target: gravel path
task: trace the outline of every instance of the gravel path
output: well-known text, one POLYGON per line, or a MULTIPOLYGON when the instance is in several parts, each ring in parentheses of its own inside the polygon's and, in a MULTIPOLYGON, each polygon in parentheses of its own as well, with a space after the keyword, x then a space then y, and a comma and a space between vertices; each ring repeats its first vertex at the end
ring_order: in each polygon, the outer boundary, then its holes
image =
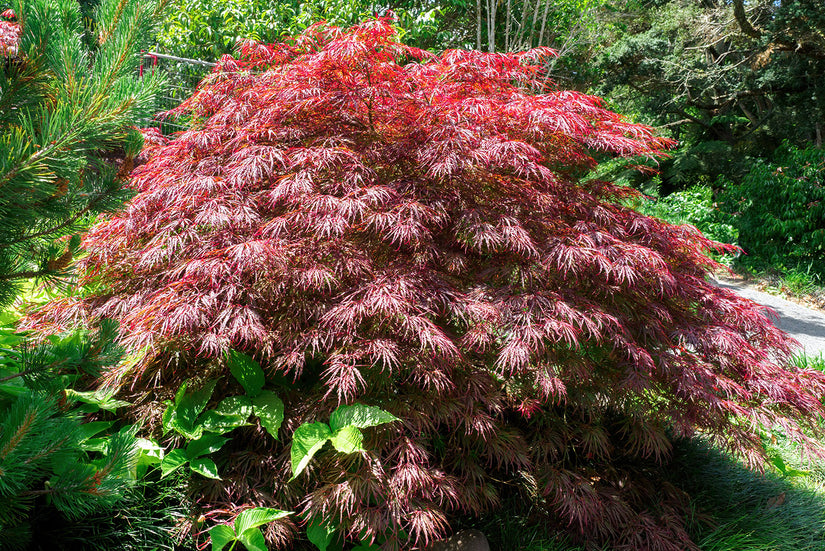
POLYGON ((715 280, 716 285, 733 290, 739 295, 772 309, 778 314, 779 318, 775 322, 778 327, 800 342, 806 355, 815 356, 825 354, 825 313, 805 307, 776 296, 761 292, 751 287, 727 280, 715 280))

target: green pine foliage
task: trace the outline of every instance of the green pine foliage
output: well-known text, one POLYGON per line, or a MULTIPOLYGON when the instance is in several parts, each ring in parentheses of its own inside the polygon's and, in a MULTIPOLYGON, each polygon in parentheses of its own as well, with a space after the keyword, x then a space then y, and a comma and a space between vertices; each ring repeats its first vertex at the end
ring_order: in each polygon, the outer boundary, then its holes
POLYGON ((134 126, 137 122, 151 117, 159 81, 151 75, 138 78, 138 51, 148 43, 160 5, 154 0, 102 0, 93 11, 93 19, 84 18, 76 0, 19 0, 13 7, 22 31, 14 52, 0 59, 0 306, 8 304, 20 293, 22 283, 31 278, 58 279, 65 276, 81 242, 77 234, 96 214, 117 209, 128 196, 122 184, 143 141, 134 126))
POLYGON ((100 408, 76 407, 75 392, 61 390, 69 385, 81 386, 104 365, 117 362, 121 357, 112 341, 117 327, 107 323, 103 330, 90 335, 72 335, 62 339, 55 338, 36 345, 14 342, 18 337, 5 330, 0 337, 0 424, 0 536, 1 548, 25 548, 32 536, 31 522, 32 516, 42 516, 50 511, 69 519, 77 519, 113 505, 120 500, 128 486, 137 448, 132 428, 100 438, 98 433, 112 426, 111 422, 82 423, 84 412, 100 408))
MULTIPOLYGON (((79 232, 100 213, 118 209, 129 194, 121 187, 143 142, 135 125, 151 116, 159 80, 138 77, 138 51, 147 43, 162 5, 154 0, 103 0, 81 6, 74 0, 20 0, 12 4, 13 13, 3 10, 3 31, 0 35, 0 308, 10 305, 32 279, 55 281, 67 277, 80 243, 79 232)), ((77 526, 86 516, 103 514, 132 493, 137 449, 134 426, 119 428, 109 412, 123 404, 102 394, 89 392, 102 368, 116 364, 123 356, 115 341, 118 325, 106 322, 95 331, 31 341, 8 327, 0 330, 0 549, 42 548, 42 533, 50 533, 49 548, 62 548, 62 536, 53 530, 60 526, 77 526)), ((3 314, 3 323, 14 322, 14 315, 3 314)))

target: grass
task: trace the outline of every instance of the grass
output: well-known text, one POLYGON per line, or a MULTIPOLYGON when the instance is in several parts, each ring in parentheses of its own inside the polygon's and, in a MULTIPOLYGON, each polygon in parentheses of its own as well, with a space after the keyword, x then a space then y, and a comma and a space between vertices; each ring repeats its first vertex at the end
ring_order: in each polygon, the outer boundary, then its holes
POLYGON ((738 461, 697 439, 679 444, 676 477, 693 498, 696 507, 712 517, 714 525, 710 528, 694 527, 694 539, 704 551, 804 551, 825 550, 825 473, 821 465, 814 468, 802 464, 797 450, 779 435, 776 444, 769 444, 769 452, 774 459, 780 456, 787 467, 786 472, 805 471, 797 476, 787 476, 771 470, 761 475, 744 468, 738 461))

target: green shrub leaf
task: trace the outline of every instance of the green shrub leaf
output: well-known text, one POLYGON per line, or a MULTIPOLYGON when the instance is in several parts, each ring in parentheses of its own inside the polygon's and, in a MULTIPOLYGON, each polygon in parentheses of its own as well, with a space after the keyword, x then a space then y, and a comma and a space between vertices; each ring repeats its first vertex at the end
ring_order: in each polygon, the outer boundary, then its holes
POLYGON ((164 401, 167 406, 162 415, 162 420, 163 434, 165 434, 172 430, 172 426, 176 418, 176 410, 175 406, 170 400, 164 401))
POLYGON ((259 529, 253 528, 242 533, 237 536, 238 541, 242 542, 248 551, 267 551, 267 548, 264 536, 259 529))
POLYGON ((292 512, 280 510, 272 508, 257 507, 242 511, 236 518, 234 524, 234 529, 237 534, 242 534, 249 530, 271 522, 275 520, 289 516, 292 512))
POLYGON ((215 409, 214 411, 225 416, 233 415, 242 417, 246 420, 253 412, 253 404, 249 397, 245 396, 230 396, 221 401, 215 409))
POLYGON ((294 434, 291 449, 291 460, 293 475, 292 479, 296 478, 306 466, 317 451, 321 449, 331 435, 330 428, 324 423, 317 422, 303 424, 297 428, 294 434))
POLYGON ((284 418, 284 405, 282 401, 274 392, 265 390, 251 400, 254 408, 254 414, 259 417, 261 424, 273 438, 278 439, 278 432, 284 418))
POLYGON ((214 434, 206 434, 199 438, 189 443, 186 448, 186 453, 189 459, 193 459, 219 450, 224 444, 230 440, 229 438, 225 438, 214 434))
POLYGON ((327 551, 327 549, 334 538, 335 532, 334 528, 315 520, 313 520, 307 528, 307 538, 321 551, 327 551))
POLYGON ((191 460, 190 465, 191 470, 205 477, 220 480, 217 469, 217 466, 212 459, 202 457, 191 460))
POLYGON ((65 389, 65 394, 68 400, 74 400, 93 405, 100 409, 113 412, 120 407, 131 405, 129 402, 113 399, 114 391, 106 391, 82 392, 71 389, 65 389))
POLYGON ((82 440, 86 440, 111 427, 115 423, 112 421, 93 421, 95 422, 84 423, 77 429, 82 440))
POLYGON ((222 400, 214 410, 209 410, 203 413, 198 420, 198 424, 202 426, 205 431, 221 434, 229 432, 239 427, 248 425, 248 418, 252 413, 253 409, 251 400, 245 396, 232 396, 222 400))
POLYGON ((399 420, 395 416, 377 407, 360 404, 339 406, 333 413, 330 418, 330 427, 334 432, 343 427, 350 425, 363 429, 399 420))
POLYGON ((186 394, 179 399, 176 395, 176 425, 186 430, 190 430, 195 427, 197 418, 204 409, 210 399, 218 380, 211 380, 205 384, 202 388, 194 392, 186 394))
POLYGON ((330 440, 335 449, 340 452, 348 454, 363 450, 363 435, 359 429, 352 425, 348 425, 339 429, 331 436, 330 440))
POLYGON ((166 454, 161 463, 161 478, 162 478, 170 474, 187 463, 188 458, 184 449, 175 449, 166 454))
POLYGON ((133 469, 133 474, 135 478, 142 478, 145 474, 149 466, 157 464, 161 462, 164 456, 164 450, 156 443, 150 440, 142 438, 136 438, 135 443, 138 449, 133 469))
POLYGON ((236 540, 235 535, 231 527, 224 525, 219 525, 210 529, 209 531, 212 547, 212 551, 221 551, 227 544, 236 540))
POLYGON ((264 373, 257 361, 245 354, 231 349, 226 355, 226 360, 231 373, 235 377, 245 390, 246 394, 253 398, 259 394, 264 385, 265 381, 264 373))

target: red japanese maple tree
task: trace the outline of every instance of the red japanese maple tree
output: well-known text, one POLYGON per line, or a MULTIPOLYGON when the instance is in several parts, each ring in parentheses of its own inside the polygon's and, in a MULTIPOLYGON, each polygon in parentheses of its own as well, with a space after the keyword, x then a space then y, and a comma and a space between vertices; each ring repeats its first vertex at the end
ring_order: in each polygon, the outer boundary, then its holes
POLYGON ((8 9, 0 13, 0 56, 12 55, 16 54, 21 28, 19 24, 15 22, 16 16, 13 10, 8 9))
POLYGON ((719 267, 703 253, 719 246, 688 226, 672 226, 621 205, 634 191, 607 182, 582 180, 596 152, 656 156, 670 144, 647 127, 626 122, 595 97, 547 87, 540 61, 554 52, 544 49, 509 55, 455 50, 437 56, 399 44, 390 25, 374 20, 347 31, 320 25, 281 45, 245 44, 240 61, 227 57, 177 113, 191 117, 194 127, 166 145, 155 145, 133 176, 134 198, 122 214, 98 223, 86 236, 81 278, 99 289, 90 296, 56 302, 32 319, 41 329, 112 316, 121 322, 124 344, 145 354, 138 366, 110 375, 136 389, 174 391, 180 380, 211 368, 228 348, 252 353, 282 385, 286 414, 280 443, 249 438, 245 445, 256 458, 227 464, 224 485, 209 495, 215 501, 246 501, 299 511, 338 525, 349 538, 377 538, 389 548, 421 546, 448 533, 452 514, 484 512, 496 507, 504 487, 519 486, 571 531, 593 541, 634 549, 694 549, 682 525, 684 498, 676 488, 655 485, 650 477, 669 454, 672 438, 701 433, 757 465, 763 455, 759 428, 777 426, 812 451, 825 388, 825 374, 785 366, 792 344, 754 304, 707 282, 706 273, 719 267), (337 404, 357 402, 385 408, 403 420, 369 432, 366 452, 348 456, 322 451, 305 474, 290 483, 288 448, 294 429, 303 422, 326 419, 337 404), (256 472, 262 488, 247 481, 256 472))

